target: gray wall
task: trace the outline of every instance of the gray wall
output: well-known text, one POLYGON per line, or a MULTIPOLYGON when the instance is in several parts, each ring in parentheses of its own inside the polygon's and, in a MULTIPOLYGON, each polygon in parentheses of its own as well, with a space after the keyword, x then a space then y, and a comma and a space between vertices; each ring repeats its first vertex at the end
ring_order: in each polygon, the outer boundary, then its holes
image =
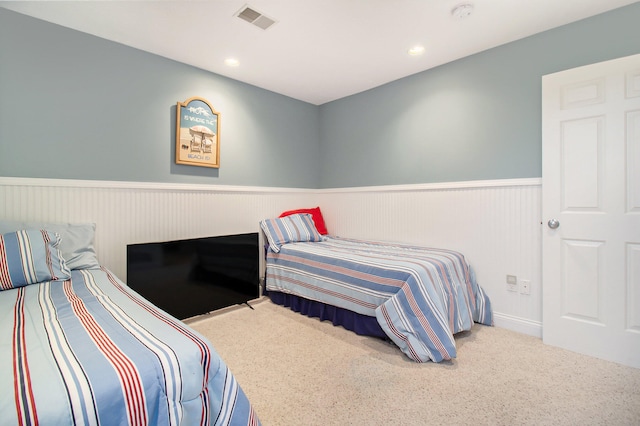
POLYGON ((8 11, 0 8, 0 176, 188 183, 311 188, 317 187, 320 167, 316 160, 319 154, 319 114, 318 107, 115 43, 8 11), (193 96, 205 97, 221 115, 221 169, 175 165, 175 104, 193 96))
POLYGON ((541 177, 541 77, 545 74, 640 52, 640 2, 636 4, 508 44, 345 98, 321 106, 321 135, 322 171, 319 187, 323 188, 535 177, 541 177))
POLYGON ((318 107, 128 47, 0 9, 0 176, 194 183, 311 188, 321 188, 534 177, 541 177, 541 78, 544 74, 640 52, 640 3, 616 10, 493 49, 318 107), (195 95, 205 97, 221 114, 221 169, 174 165, 175 104, 195 95))

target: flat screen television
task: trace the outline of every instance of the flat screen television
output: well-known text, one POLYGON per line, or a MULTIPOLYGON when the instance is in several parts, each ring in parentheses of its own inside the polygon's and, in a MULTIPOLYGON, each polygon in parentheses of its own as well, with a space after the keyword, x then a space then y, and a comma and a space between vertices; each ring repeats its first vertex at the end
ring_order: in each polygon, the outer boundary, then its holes
POLYGON ((258 233, 249 233, 163 242, 144 243, 127 245, 127 282, 128 286, 165 311, 181 320, 237 304, 242 304, 259 297, 259 264, 258 233))

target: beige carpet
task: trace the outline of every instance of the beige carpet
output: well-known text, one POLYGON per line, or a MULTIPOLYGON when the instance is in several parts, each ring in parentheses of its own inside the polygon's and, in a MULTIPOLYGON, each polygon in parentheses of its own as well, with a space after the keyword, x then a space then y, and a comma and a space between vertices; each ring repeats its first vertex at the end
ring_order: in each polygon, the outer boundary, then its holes
POLYGON ((452 362, 419 364, 411 361, 396 347, 378 339, 359 336, 340 327, 301 315, 263 299, 251 304, 256 308, 238 307, 190 320, 189 324, 208 338, 229 366, 248 396, 264 425, 436 425, 440 424, 527 425, 640 425, 640 370, 585 356, 543 344, 540 339, 499 328, 476 325, 472 331, 457 335, 458 358, 452 362))

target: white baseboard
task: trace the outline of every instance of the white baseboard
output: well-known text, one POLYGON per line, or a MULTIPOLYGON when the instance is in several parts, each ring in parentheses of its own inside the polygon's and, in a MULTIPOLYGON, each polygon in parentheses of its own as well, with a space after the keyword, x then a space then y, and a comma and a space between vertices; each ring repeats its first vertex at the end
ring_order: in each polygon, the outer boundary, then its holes
POLYGON ((497 312, 494 312, 494 326, 503 328, 529 335, 540 338, 542 338, 542 323, 540 322, 514 316, 497 312))

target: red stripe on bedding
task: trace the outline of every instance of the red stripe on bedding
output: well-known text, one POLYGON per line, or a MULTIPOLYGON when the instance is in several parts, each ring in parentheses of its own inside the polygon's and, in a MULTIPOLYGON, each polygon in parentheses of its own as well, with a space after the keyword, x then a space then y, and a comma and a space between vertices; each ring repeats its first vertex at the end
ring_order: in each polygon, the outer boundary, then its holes
POLYGON ((6 256, 6 250, 4 240, 0 235, 0 284, 4 290, 12 288, 11 282, 11 278, 9 274, 8 264, 6 256))
POLYGON ((113 367, 117 373, 125 399, 127 412, 130 425, 144 425, 148 423, 145 397, 141 378, 134 364, 113 342, 88 311, 83 300, 74 293, 70 279, 63 283, 64 292, 71 305, 74 313, 98 348, 113 367))
POLYGON ((17 291, 17 297, 14 312, 13 347, 14 395, 17 415, 19 424, 24 425, 39 425, 33 393, 26 348, 26 343, 24 322, 25 318, 24 309, 24 289, 20 287, 17 291))
POLYGON ((401 291, 404 293, 414 314, 429 337, 430 340, 442 357, 443 359, 447 360, 451 359, 451 355, 446 349, 442 342, 438 337, 431 325, 422 312, 410 289, 404 287, 401 291))
POLYGON ((380 309, 384 318, 385 322, 389 328, 390 331, 397 337, 405 342, 410 353, 410 357, 417 362, 423 362, 413 347, 410 343, 408 339, 404 334, 400 333, 394 325, 389 315, 387 308, 381 304, 380 309))
MULTIPOLYGON (((55 273, 53 268, 51 254, 49 250, 45 250, 45 261, 53 281, 58 279, 55 273)), ((47 247, 50 241, 51 241, 48 234, 46 230, 40 230, 42 236, 45 243, 45 247, 47 247)))
POLYGON ((250 409, 250 414, 248 422, 248 426, 256 426, 260 425, 260 423, 256 413, 252 406, 250 409))

